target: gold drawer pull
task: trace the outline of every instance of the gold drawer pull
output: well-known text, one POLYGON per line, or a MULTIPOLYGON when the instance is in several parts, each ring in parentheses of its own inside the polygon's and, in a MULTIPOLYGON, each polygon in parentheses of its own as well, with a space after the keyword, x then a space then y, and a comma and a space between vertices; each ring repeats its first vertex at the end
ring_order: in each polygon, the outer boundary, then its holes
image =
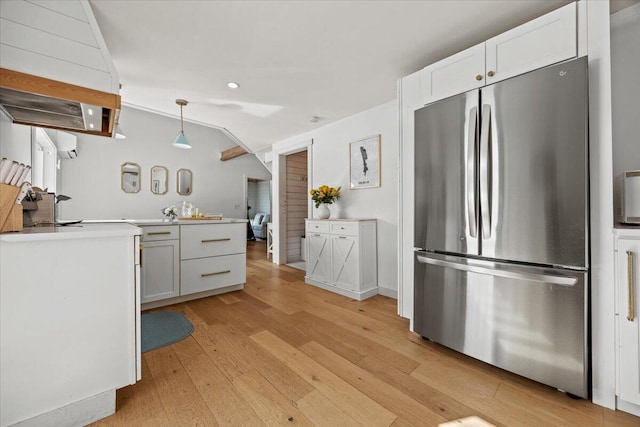
POLYGON ((148 234, 149 236, 156 235, 169 235, 172 233, 168 231, 164 231, 162 232, 149 232, 148 234))
POLYGON ((230 273, 230 270, 227 270, 223 271, 215 272, 211 273, 201 274, 201 277, 206 277, 218 275, 223 274, 230 273))
POLYGON ((628 309, 627 320, 634 321, 635 315, 635 311, 634 278, 634 273, 633 269, 634 263, 634 253, 631 251, 627 251, 628 261, 628 309))
POLYGON ((205 243, 216 242, 229 241, 232 239, 228 238, 222 238, 220 239, 213 239, 203 240, 200 242, 205 243))

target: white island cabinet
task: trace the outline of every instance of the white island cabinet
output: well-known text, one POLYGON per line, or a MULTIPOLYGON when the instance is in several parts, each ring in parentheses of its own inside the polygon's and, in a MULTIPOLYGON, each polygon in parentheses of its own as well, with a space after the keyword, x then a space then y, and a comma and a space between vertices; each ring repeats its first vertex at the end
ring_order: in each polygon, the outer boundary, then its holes
POLYGON ((139 228, 126 224, 88 224, 63 227, 41 227, 0 235, 0 425, 6 426, 14 424, 52 426, 84 425, 115 412, 115 390, 133 383, 140 378, 139 265, 139 228))
POLYGON ((221 220, 182 220, 170 223, 147 220, 132 220, 131 223, 140 226, 143 230, 141 250, 142 254, 142 309, 145 310, 242 289, 246 280, 246 219, 223 219, 221 220))

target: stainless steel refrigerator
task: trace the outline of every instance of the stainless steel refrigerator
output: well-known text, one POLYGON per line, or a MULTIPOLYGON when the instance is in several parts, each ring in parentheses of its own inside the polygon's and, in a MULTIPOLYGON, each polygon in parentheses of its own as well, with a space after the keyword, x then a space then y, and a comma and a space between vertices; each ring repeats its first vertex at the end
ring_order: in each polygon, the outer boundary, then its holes
POLYGON ((581 397, 589 397, 589 218, 587 60, 581 58, 552 66, 430 104, 415 112, 415 226, 414 331, 431 340, 491 364, 581 397))

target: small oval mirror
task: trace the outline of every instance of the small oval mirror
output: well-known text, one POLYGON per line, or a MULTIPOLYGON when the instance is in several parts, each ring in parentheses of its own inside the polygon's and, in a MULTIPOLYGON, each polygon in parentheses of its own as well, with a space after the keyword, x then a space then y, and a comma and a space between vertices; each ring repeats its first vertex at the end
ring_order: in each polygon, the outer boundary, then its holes
POLYGON ((168 189, 168 171, 166 167, 160 166, 153 166, 151 169, 151 192, 154 194, 161 195, 167 193, 168 189))
POLYGON ((122 190, 126 193, 135 193, 139 192, 141 187, 140 182, 140 177, 141 167, 136 163, 128 162, 122 164, 121 169, 121 186, 122 190))
POLYGON ((180 195, 188 195, 192 193, 192 172, 188 169, 179 169, 177 172, 177 193, 180 195))

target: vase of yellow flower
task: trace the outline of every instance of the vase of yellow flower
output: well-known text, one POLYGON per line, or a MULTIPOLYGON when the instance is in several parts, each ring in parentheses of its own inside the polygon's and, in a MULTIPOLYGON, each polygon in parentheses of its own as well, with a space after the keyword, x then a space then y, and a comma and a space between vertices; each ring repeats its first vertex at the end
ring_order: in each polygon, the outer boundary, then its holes
POLYGON ((341 187, 336 188, 323 185, 315 189, 311 189, 309 193, 315 203, 315 207, 318 209, 318 218, 322 219, 326 219, 330 217, 331 213, 329 209, 328 205, 332 204, 340 198, 340 193, 341 187))

